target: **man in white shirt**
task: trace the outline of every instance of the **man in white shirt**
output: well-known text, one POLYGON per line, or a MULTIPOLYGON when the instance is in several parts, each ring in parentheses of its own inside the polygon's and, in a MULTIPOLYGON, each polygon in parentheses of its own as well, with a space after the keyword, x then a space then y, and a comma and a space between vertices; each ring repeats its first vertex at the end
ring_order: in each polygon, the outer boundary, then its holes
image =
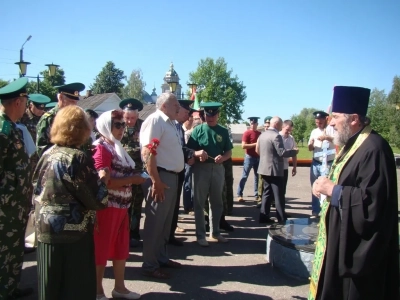
MULTIPOLYGON (((328 113, 321 111, 317 111, 313 113, 315 119, 315 123, 317 127, 311 133, 310 138, 308 144, 309 151, 313 151, 313 157, 310 169, 310 176, 311 186, 318 177, 322 176, 326 176, 328 170, 323 171, 322 169, 323 151, 327 151, 335 148, 333 141, 334 135, 334 128, 328 125, 328 113)), ((318 216, 320 212, 321 208, 319 199, 314 195, 312 193, 312 216, 318 216)), ((336 155, 332 154, 327 157, 328 165, 328 169, 332 164, 335 156, 336 155)))
POLYGON ((184 169, 184 155, 182 149, 181 141, 175 123, 177 117, 180 109, 180 106, 175 95, 171 93, 162 93, 158 98, 156 103, 157 111, 146 118, 141 127, 139 139, 142 151, 142 157, 148 172, 151 178, 152 185, 149 189, 146 199, 143 247, 143 258, 142 273, 147 276, 159 279, 168 279, 170 275, 159 268, 164 267, 178 268, 182 266, 177 262, 170 260, 167 253, 167 245, 170 235, 171 226, 177 194, 178 182, 178 174, 184 169), (159 141, 159 145, 155 146, 157 143, 155 139, 159 141))

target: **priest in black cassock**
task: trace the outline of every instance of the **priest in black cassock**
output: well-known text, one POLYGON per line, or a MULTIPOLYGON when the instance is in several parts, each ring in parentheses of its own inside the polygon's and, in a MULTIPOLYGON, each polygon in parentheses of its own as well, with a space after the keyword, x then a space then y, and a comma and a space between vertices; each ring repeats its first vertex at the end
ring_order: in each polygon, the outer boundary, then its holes
POLYGON ((323 202, 314 262, 311 278, 309 300, 320 299, 345 300, 370 300, 399 299, 399 246, 398 223, 398 202, 396 169, 393 152, 387 141, 369 127, 369 121, 366 116, 370 93, 369 89, 356 87, 336 86, 334 90, 331 125, 337 130, 334 143, 342 147, 331 168, 329 178, 319 177, 313 185, 313 193, 318 197, 328 196, 323 202))

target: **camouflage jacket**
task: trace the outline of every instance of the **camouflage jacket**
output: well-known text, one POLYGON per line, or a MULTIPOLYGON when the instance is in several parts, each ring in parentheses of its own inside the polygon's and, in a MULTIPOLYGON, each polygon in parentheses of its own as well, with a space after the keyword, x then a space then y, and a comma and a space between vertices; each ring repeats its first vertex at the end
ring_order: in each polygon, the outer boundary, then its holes
POLYGON ((29 208, 30 199, 28 199, 28 193, 30 185, 30 180, 31 170, 29 166, 29 157, 25 150, 22 131, 16 127, 16 125, 5 113, 0 111, 0 216, 6 215, 11 222, 16 219, 22 222, 27 215, 25 211, 29 208))
POLYGON ((36 134, 37 125, 41 117, 34 115, 27 107, 26 111, 23 116, 20 120, 20 124, 21 123, 26 126, 32 137, 35 143, 36 143, 36 138, 37 132, 36 134))
POLYGON ((138 119, 134 127, 126 127, 124 131, 124 134, 121 140, 121 143, 131 158, 134 160, 135 164, 135 169, 140 170, 144 169, 143 168, 143 164, 141 156, 139 137, 139 133, 144 120, 138 119))
POLYGON ((43 114, 43 115, 40 119, 37 125, 36 132, 37 130, 36 143, 37 151, 39 158, 41 157, 46 150, 52 146, 52 145, 50 141, 50 132, 51 126, 57 113, 59 110, 59 108, 57 104, 54 108, 47 112, 43 114))
POLYGON ((95 218, 95 211, 107 207, 108 201, 108 192, 106 186, 99 178, 97 172, 84 152, 76 148, 60 147, 56 145, 49 149, 40 159, 37 167, 33 176, 33 181, 37 239, 41 242, 48 243, 70 243, 75 242, 84 236, 93 232, 93 226, 95 218))

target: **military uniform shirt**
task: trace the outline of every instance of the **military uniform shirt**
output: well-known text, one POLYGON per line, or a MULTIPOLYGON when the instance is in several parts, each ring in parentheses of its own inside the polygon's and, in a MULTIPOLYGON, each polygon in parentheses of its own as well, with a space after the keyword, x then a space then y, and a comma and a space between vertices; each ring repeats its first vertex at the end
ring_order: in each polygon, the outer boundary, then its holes
MULTIPOLYGON (((208 155, 214 158, 219 155, 222 155, 233 148, 233 146, 230 140, 228 131, 224 126, 218 125, 211 127, 205 123, 195 127, 188 141, 187 147, 196 151, 202 150, 206 151, 208 155)), ((209 158, 206 162, 214 162, 214 160, 209 158)))
POLYGON ((121 140, 121 143, 124 148, 128 154, 133 160, 135 163, 135 169, 140 170, 144 169, 143 168, 143 162, 142 162, 140 146, 139 135, 143 120, 139 119, 138 118, 134 126, 135 127, 127 127, 125 128, 123 136, 121 140))
POLYGON ((19 122, 26 126, 32 137, 32 138, 36 144, 36 139, 37 133, 36 131, 37 127, 37 123, 38 124, 41 117, 39 116, 34 115, 28 108, 19 122))
POLYGON ((6 214, 12 209, 16 214, 8 217, 22 220, 22 215, 29 204, 27 197, 30 184, 29 178, 30 178, 31 171, 29 167, 29 157, 25 150, 22 131, 16 127, 16 124, 10 120, 8 116, 2 112, 0 112, 0 215, 6 214))
POLYGON ((44 116, 41 117, 37 126, 37 131, 36 144, 38 156, 41 157, 46 150, 52 146, 52 145, 50 141, 50 132, 51 126, 57 113, 59 110, 59 108, 57 104, 54 108, 47 112, 42 115, 44 116))

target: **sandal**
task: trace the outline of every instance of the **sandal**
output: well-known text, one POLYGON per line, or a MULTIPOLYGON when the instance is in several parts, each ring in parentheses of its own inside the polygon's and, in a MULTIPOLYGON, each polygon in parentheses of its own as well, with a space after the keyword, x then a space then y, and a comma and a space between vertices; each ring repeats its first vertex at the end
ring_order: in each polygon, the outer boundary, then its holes
POLYGON ((161 265, 161 267, 168 268, 173 268, 178 269, 182 268, 182 264, 181 264, 178 262, 171 260, 170 260, 166 263, 161 265))
POLYGON ((152 277, 158 279, 168 279, 172 276, 168 273, 164 272, 159 269, 157 269, 153 271, 149 271, 143 270, 142 273, 145 276, 152 277))

